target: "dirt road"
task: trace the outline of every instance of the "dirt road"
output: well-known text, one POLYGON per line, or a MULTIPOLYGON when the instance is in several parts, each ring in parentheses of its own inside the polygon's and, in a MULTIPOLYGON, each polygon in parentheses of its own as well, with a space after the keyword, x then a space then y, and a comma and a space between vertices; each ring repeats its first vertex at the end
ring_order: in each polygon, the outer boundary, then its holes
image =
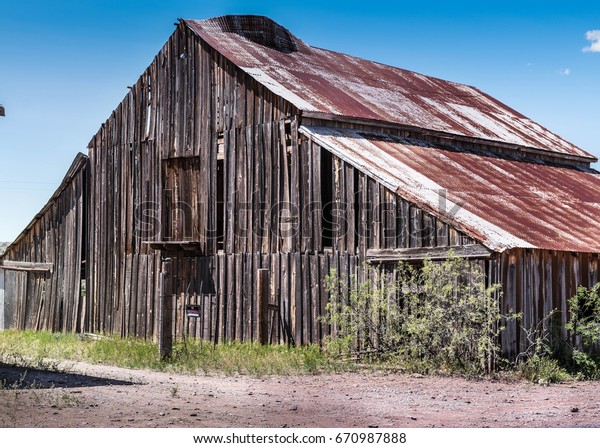
POLYGON ((25 376, 22 369, 0 363, 0 381, 6 380, 0 395, 0 427, 369 427, 600 427, 600 383, 586 382, 543 386, 522 382, 471 381, 459 378, 419 377, 380 373, 349 373, 330 375, 256 378, 245 376, 230 377, 174 374, 133 370, 72 362, 67 373, 29 371, 25 376))

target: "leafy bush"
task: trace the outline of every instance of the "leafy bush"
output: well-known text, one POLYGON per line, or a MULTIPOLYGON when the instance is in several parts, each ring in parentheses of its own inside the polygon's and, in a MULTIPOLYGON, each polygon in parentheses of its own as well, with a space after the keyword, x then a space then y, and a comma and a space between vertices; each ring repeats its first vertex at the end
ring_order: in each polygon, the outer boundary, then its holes
POLYGON ((364 281, 353 276, 348 284, 333 271, 328 276, 327 283, 330 299, 324 320, 332 326, 332 335, 327 341, 327 351, 341 355, 397 361, 411 371, 459 371, 470 374, 476 374, 492 370, 494 358, 499 354, 499 334, 503 330, 502 321, 516 316, 501 316, 499 303, 500 293, 499 284, 486 288, 484 271, 478 265, 452 255, 444 262, 424 261, 420 269, 402 262, 390 271, 365 265, 362 272, 364 281))
POLYGON ((337 274, 334 268, 326 278, 326 287, 330 295, 330 299, 327 305, 326 315, 321 319, 332 326, 332 336, 326 337, 325 344, 329 353, 345 356, 355 356, 384 357, 394 352, 400 342, 400 330, 398 326, 401 321, 401 308, 396 298, 396 285, 386 280, 386 276, 369 266, 365 266, 364 272, 367 279, 361 282, 353 275, 349 287, 337 274))
POLYGON ((596 379, 600 378, 600 356, 598 356, 598 352, 600 340, 600 282, 591 288, 579 287, 576 295, 569 299, 568 303, 569 311, 569 320, 565 327, 570 331, 574 341, 574 345, 572 351, 572 361, 576 368, 578 374, 584 378, 589 379, 596 379))

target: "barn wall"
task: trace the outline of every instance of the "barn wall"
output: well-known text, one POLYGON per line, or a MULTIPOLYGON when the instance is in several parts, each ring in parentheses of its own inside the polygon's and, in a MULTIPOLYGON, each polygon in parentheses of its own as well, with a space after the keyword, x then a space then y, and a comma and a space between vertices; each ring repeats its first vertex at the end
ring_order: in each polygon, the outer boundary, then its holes
POLYGON ((257 269, 268 269, 270 282, 270 303, 279 306, 279 312, 273 310, 269 315, 269 327, 270 341, 274 343, 291 343, 302 344, 321 341, 329 332, 329 327, 318 320, 324 314, 328 296, 322 280, 334 267, 348 279, 350 274, 356 273, 358 257, 345 254, 306 253, 284 253, 262 254, 257 253, 221 254, 210 257, 183 258, 173 259, 173 273, 175 280, 175 332, 178 337, 185 335, 215 341, 236 340, 256 340, 258 328, 257 303, 257 269), (186 319, 185 314, 185 304, 199 304, 201 308, 201 318, 186 319))
POLYGON ((84 311, 81 295, 81 272, 84 232, 86 168, 85 156, 79 155, 71 167, 61 186, 50 201, 27 228, 7 250, 2 258, 3 262, 15 261, 19 262, 48 263, 52 265, 50 272, 4 270, 4 318, 5 328, 62 331, 77 330, 81 328, 84 311))
MULTIPOLYGON (((89 144, 90 170, 90 201, 87 275, 89 331, 115 332, 125 335, 141 332, 125 320, 130 284, 139 283, 143 273, 153 279, 147 283, 156 285, 160 269, 154 259, 158 254, 143 242, 184 240, 198 242, 202 254, 208 256, 217 253, 216 218, 217 153, 226 140, 234 153, 227 155, 228 163, 227 170, 234 170, 240 182, 248 187, 240 191, 232 187, 233 200, 251 202, 256 193, 244 178, 254 166, 253 153, 239 151, 239 161, 234 151, 248 135, 253 137, 261 129, 270 134, 275 146, 291 132, 282 120, 296 113, 287 102, 273 95, 180 25, 149 67, 89 144)), ((252 239, 245 235, 228 242, 229 251, 245 249, 252 239)), ((247 221, 256 219, 251 212, 238 215, 230 214, 228 226, 239 225, 231 219, 247 221)), ((146 288, 146 294, 152 294, 151 304, 157 300, 159 290, 146 288)))
MULTIPOLYGON (((358 256, 342 252, 326 253, 296 252, 292 253, 252 254, 221 254, 210 257, 181 257, 172 259, 175 304, 173 318, 176 336, 202 338, 216 342, 231 340, 256 340, 258 328, 256 281, 258 269, 267 269, 269 273, 270 289, 270 303, 279 307, 279 311, 269 313, 269 334, 271 343, 291 343, 296 344, 319 343, 335 330, 320 320, 325 314, 329 296, 324 278, 334 270, 343 284, 350 288, 353 276, 361 282, 366 280, 364 265, 358 256), (201 312, 199 318, 185 318, 185 304, 200 304, 201 312)), ((493 260, 473 260, 494 283, 496 265, 493 260)), ((385 264, 378 267, 392 282, 396 278, 397 264, 385 264)))
POLYGON ((598 254, 590 254, 540 250, 536 249, 514 249, 501 254, 498 263, 499 276, 503 285, 503 312, 522 312, 523 316, 522 321, 509 323, 502 337, 503 350, 512 356, 516 356, 527 348, 526 329, 532 328, 553 310, 558 310, 557 316, 564 325, 568 321, 567 300, 575 295, 578 286, 590 287, 600 281, 598 254))
MULTIPOLYGON (((180 253, 169 254, 173 261, 174 293, 176 300, 174 311, 176 336, 190 335, 215 341, 256 339, 258 329, 256 276, 257 269, 268 269, 271 287, 270 302, 279 306, 279 313, 270 316, 271 341, 283 343, 318 343, 332 330, 318 319, 324 314, 328 298, 324 279, 334 268, 349 285, 351 276, 361 276, 366 249, 383 248, 444 247, 475 243, 472 239, 398 196, 373 179, 307 140, 300 141, 298 154, 292 148, 289 153, 282 145, 269 145, 270 126, 266 125, 258 134, 259 143, 249 149, 243 138, 233 147, 225 140, 225 166, 228 166, 227 154, 254 153, 253 173, 245 172, 240 176, 229 176, 228 180, 236 184, 226 196, 232 212, 226 216, 238 229, 227 233, 224 253, 207 257, 186 257, 180 253), (234 201, 249 187, 238 179, 247 179, 261 198, 278 198, 282 201, 281 188, 290 204, 288 219, 278 226, 269 226, 269 220, 278 218, 265 212, 269 207, 257 207, 259 199, 249 198, 252 208, 240 210, 234 201), (331 204, 331 221, 323 221, 323 182, 327 182, 331 204), (298 158, 290 161, 290 178, 279 163, 261 168, 263 161, 293 156, 298 158), (185 304, 199 304, 202 310, 200 318, 186 319, 185 304), (323 225, 330 227, 330 246, 323 247, 323 225), (330 166, 321 164, 321 156, 330 157, 330 166), (289 187, 288 180, 297 176, 298 180, 289 187), (325 167, 331 170, 327 174, 320 171, 325 167)), ((234 167, 244 166, 243 157, 230 162, 234 167)), ((491 261, 481 261, 482 269, 490 269, 491 261)), ((394 265, 385 268, 393 271, 394 265)))

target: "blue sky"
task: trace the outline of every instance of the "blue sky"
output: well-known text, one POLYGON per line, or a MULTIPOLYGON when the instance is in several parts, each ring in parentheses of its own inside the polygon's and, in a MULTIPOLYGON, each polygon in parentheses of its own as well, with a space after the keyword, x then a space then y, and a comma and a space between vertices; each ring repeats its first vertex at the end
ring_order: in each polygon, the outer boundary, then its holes
POLYGON ((84 152, 89 140, 127 92, 127 86, 134 83, 173 31, 177 17, 201 19, 224 14, 258 14, 270 16, 307 43, 478 87, 600 158, 600 42, 600 30, 600 1, 502 1, 426 1, 305 1, 300 2, 264 1, 116 0, 20 1, 0 0, 0 103, 6 107, 6 117, 0 117, 0 242, 13 240, 46 202, 58 185, 77 152, 84 152))

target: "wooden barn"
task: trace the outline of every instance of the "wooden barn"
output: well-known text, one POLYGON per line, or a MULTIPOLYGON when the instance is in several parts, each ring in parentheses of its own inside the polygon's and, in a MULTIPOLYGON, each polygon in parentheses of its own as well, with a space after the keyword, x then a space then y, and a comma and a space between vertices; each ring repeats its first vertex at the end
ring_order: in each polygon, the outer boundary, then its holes
MULTIPOLYGON (((579 286, 597 283, 600 246, 600 175, 589 166, 596 158, 478 89, 307 45, 271 19, 255 16, 226 16, 201 21, 181 20, 172 36, 90 142, 87 156, 78 155, 58 191, 0 259, 0 327, 112 333, 155 339, 160 331, 218 341, 257 339, 259 332, 273 342, 318 343, 330 330, 319 319, 328 300, 323 278, 333 267, 346 278, 361 271, 364 261, 388 267, 396 260, 444 259, 450 250, 483 266, 490 282, 503 284, 502 308, 523 312, 523 326, 530 326, 556 307, 566 320, 566 302, 579 286), (267 329, 259 297, 269 297, 267 329), (158 317, 169 315, 172 329, 158 317)), ((503 335, 504 352, 516 354, 526 341, 515 323, 503 335)))

